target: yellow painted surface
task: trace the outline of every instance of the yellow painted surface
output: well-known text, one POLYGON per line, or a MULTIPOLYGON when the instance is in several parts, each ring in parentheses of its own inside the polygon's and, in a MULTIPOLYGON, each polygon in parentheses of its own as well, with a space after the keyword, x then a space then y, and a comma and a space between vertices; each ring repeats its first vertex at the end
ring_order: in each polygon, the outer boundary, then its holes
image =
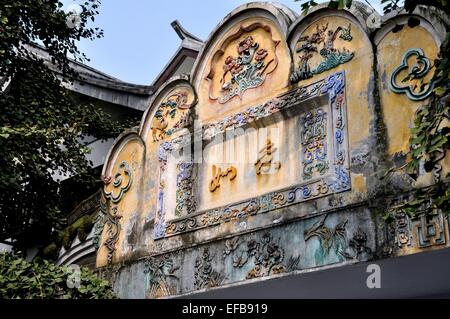
MULTIPOLYGON (((200 210, 216 207, 252 197, 276 189, 293 185, 302 181, 300 171, 299 150, 296 146, 293 138, 296 134, 295 128, 286 129, 287 122, 282 122, 272 126, 278 128, 281 133, 282 166, 280 170, 274 174, 262 176, 254 176, 254 166, 247 164, 232 164, 238 169, 238 177, 232 181, 224 180, 220 188, 211 193, 207 186, 212 176, 212 165, 223 163, 221 168, 225 170, 230 161, 224 160, 225 156, 218 154, 230 148, 221 144, 206 152, 212 159, 201 170, 205 173, 201 176, 200 189, 200 210)), ((348 27, 349 23, 353 40, 349 42, 338 38, 334 44, 336 49, 354 52, 352 60, 335 68, 316 75, 309 79, 298 82, 300 86, 310 84, 340 70, 345 70, 346 76, 346 96, 347 102, 348 132, 350 148, 360 146, 369 136, 369 123, 371 119, 368 107, 368 92, 369 80, 372 74, 368 71, 373 64, 372 49, 369 40, 356 24, 342 17, 333 16, 320 19, 311 24, 302 32, 301 36, 310 35, 320 26, 328 24, 328 30, 335 30, 339 27, 348 27)), ((274 72, 277 76, 277 85, 270 85, 271 89, 263 93, 258 93, 260 88, 264 89, 265 83, 259 88, 246 90, 241 101, 238 96, 221 106, 210 99, 205 103, 209 81, 203 81, 200 89, 198 111, 201 118, 208 120, 213 116, 215 121, 229 114, 234 114, 246 108, 263 102, 270 98, 267 93, 273 97, 289 89, 286 79, 290 73, 278 75, 281 71, 277 68, 274 72), (276 87, 281 87, 277 92, 276 87)), ((241 155, 233 148, 232 158, 251 156, 256 153, 256 143, 248 143, 249 147, 240 148, 241 155)), ((358 192, 365 192, 365 179, 357 179, 358 192)), ((317 65, 323 59, 318 52, 311 60, 311 65, 317 65)), ((237 44, 237 40, 230 43, 231 48, 227 47, 224 57, 232 53, 237 44)), ((243 138, 233 141, 238 145, 247 145, 243 138)), ((294 65, 298 65, 299 59, 298 54, 294 53, 294 65)), ((230 30, 224 38, 236 32, 237 27, 230 30)), ((240 25, 249 25, 254 21, 250 20, 240 25)), ((215 67, 218 73, 222 64, 215 67)), ((254 39, 260 39, 253 31, 254 39)), ((218 92, 220 86, 212 87, 218 92)), ((220 41, 216 46, 220 47, 220 41)), ((270 79, 270 74, 266 80, 270 79)))
MULTIPOLYGON (((436 58, 438 48, 430 33, 422 27, 418 26, 412 29, 406 25, 402 30, 396 33, 389 32, 382 40, 378 47, 378 67, 379 67, 381 104, 383 115, 387 130, 388 147, 387 151, 389 155, 401 152, 406 153, 409 149, 410 128, 412 127, 415 113, 418 107, 428 102, 426 101, 412 101, 404 94, 397 94, 391 91, 389 87, 389 83, 390 77, 395 68, 401 63, 403 56, 408 49, 415 48, 419 48, 423 50, 426 57, 432 60, 436 58)), ((433 72, 429 72, 425 79, 426 83, 431 77, 433 72)), ((409 63, 415 63, 414 58, 411 58, 409 63)), ((399 77, 401 82, 402 73, 399 77)))
MULTIPOLYGON (((217 40, 205 62, 198 91, 197 116, 203 123, 221 120, 227 116, 264 102, 292 88, 289 81, 291 57, 285 40, 273 22, 265 18, 249 18, 231 27, 221 38, 217 40), (215 97, 219 96, 224 59, 229 56, 237 56, 237 46, 240 40, 251 35, 260 48, 268 51, 265 61, 273 61, 267 66, 265 80, 261 86, 248 89, 240 96, 235 96, 222 105, 215 97), (240 28, 246 28, 253 25, 251 30, 239 33, 240 28), (223 54, 217 54, 217 50, 223 48, 223 54)), ((272 174, 256 174, 254 164, 265 142, 262 132, 253 131, 246 135, 205 150, 204 154, 210 157, 207 162, 199 166, 199 179, 197 193, 197 211, 228 204, 302 182, 300 152, 298 137, 298 116, 268 125, 266 129, 276 128, 278 133, 271 133, 276 150, 274 160, 281 161, 281 167, 272 174), (237 177, 231 181, 225 177, 220 180, 220 187, 212 193, 208 186, 212 176, 212 164, 224 170, 231 165, 237 169, 237 177), (230 153, 231 159, 219 154, 219 150, 230 153)), ((158 150, 160 144, 174 137, 167 135, 155 135, 155 113, 162 103, 173 98, 173 93, 182 91, 187 93, 187 103, 194 103, 195 94, 186 82, 163 91, 153 102, 143 124, 141 135, 145 143, 145 160, 137 164, 140 177, 136 174, 133 185, 118 205, 122 215, 120 222, 122 227, 118 243, 116 244, 115 261, 126 259, 132 252, 125 237, 132 215, 136 213, 141 226, 146 223, 153 223, 156 214, 159 183, 159 173, 158 150)), ((345 42, 345 49, 356 53, 351 61, 299 83, 299 86, 310 84, 340 70, 346 70, 346 86, 348 133, 350 148, 360 146, 369 136, 368 84, 371 74, 367 71, 372 65, 371 47, 367 38, 357 25, 345 18, 333 16, 315 21, 303 31, 302 35, 310 34, 318 26, 328 22, 329 29, 351 25, 352 42, 345 42)), ((113 161, 115 167, 123 160, 131 160, 131 156, 139 149, 135 143, 127 143, 113 161)), ((151 252, 154 248, 151 232, 147 232, 138 249, 151 252)), ((365 179, 361 176, 352 177, 355 191, 365 193, 365 179)), ((97 262, 99 266, 106 263, 106 247, 99 249, 97 262)), ((167 116, 167 129, 173 126, 185 111, 176 113, 174 118, 167 116)), ((336 40, 335 47, 341 50, 344 45, 340 40, 336 40)), ((313 64, 319 62, 321 57, 314 57, 313 64)), ((294 52, 294 62, 297 66, 298 56, 294 52)), ((167 200, 172 207, 173 198, 167 200)), ((106 239, 105 229, 101 241, 106 239)), ((166 212, 168 220, 172 214, 166 212)))
MULTIPOLYGON (((120 217, 120 223, 122 226, 116 246, 116 250, 113 256, 113 261, 117 261, 120 257, 123 248, 124 238, 127 232, 123 230, 124 225, 127 225, 132 214, 142 209, 139 204, 141 195, 140 194, 141 190, 140 183, 142 179, 142 167, 144 151, 143 146, 137 138, 134 138, 126 141, 122 148, 118 152, 113 161, 114 164, 110 166, 107 172, 107 175, 114 177, 121 162, 125 160, 128 164, 132 175, 132 182, 130 187, 124 194, 121 200, 117 203, 118 213, 120 217)), ((104 244, 108 236, 108 231, 105 225, 101 238, 101 244, 97 254, 96 266, 99 267, 107 265, 107 257, 108 251, 104 244)), ((110 191, 113 187, 112 182, 105 187, 106 191, 110 191)), ((116 204, 110 203, 110 207, 116 204)))
POLYGON ((199 168, 200 172, 199 194, 199 202, 198 209, 202 210, 220 206, 264 194, 273 190, 297 184, 301 181, 300 153, 298 133, 298 116, 285 121, 266 126, 264 130, 250 129, 243 135, 205 149, 206 163, 199 168), (273 162, 279 161, 282 165, 278 170, 272 164, 272 169, 266 173, 257 174, 255 167, 260 151, 264 148, 267 138, 271 139, 275 150, 273 154, 273 162), (232 165, 237 171, 237 177, 230 181, 227 177, 220 178, 220 187, 211 192, 209 188, 210 181, 213 177, 212 170, 213 165, 220 167, 223 171, 232 165))
POLYGON ((353 174, 352 177, 352 191, 356 193, 362 193, 366 192, 366 190, 365 177, 361 174, 353 174))

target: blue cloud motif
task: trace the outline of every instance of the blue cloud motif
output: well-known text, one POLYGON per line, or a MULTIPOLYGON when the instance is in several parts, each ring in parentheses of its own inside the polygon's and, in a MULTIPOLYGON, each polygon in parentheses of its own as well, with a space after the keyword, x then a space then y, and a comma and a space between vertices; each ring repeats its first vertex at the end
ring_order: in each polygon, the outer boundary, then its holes
POLYGON ((434 88, 434 82, 429 83, 419 89, 421 91, 415 91, 416 85, 412 84, 410 80, 419 80, 424 78, 431 69, 431 62, 425 55, 422 49, 418 48, 414 48, 408 50, 404 55, 401 63, 392 73, 390 79, 390 89, 397 94, 405 93, 410 100, 417 101, 422 100, 428 97, 434 88), (409 82, 410 83, 401 85, 396 82, 397 76, 404 70, 408 70, 409 82), (408 59, 415 54, 417 62, 411 66, 408 65, 408 59))

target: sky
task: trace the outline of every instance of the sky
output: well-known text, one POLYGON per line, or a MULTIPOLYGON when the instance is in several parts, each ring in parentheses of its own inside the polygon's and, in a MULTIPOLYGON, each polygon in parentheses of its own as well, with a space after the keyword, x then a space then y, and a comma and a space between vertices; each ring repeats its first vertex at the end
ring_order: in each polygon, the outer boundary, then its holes
MULTIPOLYGON (((177 35, 170 25, 171 21, 178 20, 185 29, 203 40, 207 38, 209 34, 215 27, 227 14, 240 5, 251 1, 239 0, 103 0, 99 9, 100 12, 92 26, 99 27, 104 30, 104 37, 93 41, 81 41, 78 48, 87 55, 90 60, 88 65, 123 81, 137 84, 150 85, 176 51, 181 42, 177 35)), ((298 13, 301 13, 301 3, 293 0, 277 0, 298 13)), ((73 3, 79 3, 79 0, 63 0, 65 7, 73 3)), ((378 9, 376 5, 379 1, 369 1, 378 9)))

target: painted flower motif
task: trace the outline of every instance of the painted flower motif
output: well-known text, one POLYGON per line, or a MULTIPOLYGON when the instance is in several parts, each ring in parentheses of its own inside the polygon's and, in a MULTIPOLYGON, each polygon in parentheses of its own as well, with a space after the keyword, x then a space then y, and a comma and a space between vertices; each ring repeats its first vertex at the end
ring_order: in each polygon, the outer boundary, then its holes
POLYGON ((260 61, 264 59, 268 54, 267 50, 265 49, 259 49, 256 53, 255 59, 258 61, 260 61))
POLYGON ((223 67, 224 72, 227 72, 232 70, 236 63, 235 59, 231 56, 228 56, 225 60, 223 67))
POLYGON ((236 63, 231 71, 231 72, 233 75, 239 73, 243 68, 244 67, 240 64, 238 64, 236 63))
POLYGON ((243 66, 236 62, 236 59, 231 56, 228 56, 225 60, 223 67, 224 73, 231 72, 233 75, 238 73, 242 70, 243 66))
POLYGON ((243 52, 248 50, 253 46, 254 42, 253 37, 251 36, 247 36, 244 40, 240 41, 238 45, 238 54, 244 53, 243 52))

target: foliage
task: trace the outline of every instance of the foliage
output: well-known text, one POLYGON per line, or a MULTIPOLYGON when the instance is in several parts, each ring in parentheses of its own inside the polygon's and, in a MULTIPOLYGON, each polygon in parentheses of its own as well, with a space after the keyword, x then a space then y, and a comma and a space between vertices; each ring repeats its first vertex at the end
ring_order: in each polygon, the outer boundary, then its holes
POLYGON ((0 299, 48 299, 52 298, 65 299, 114 299, 116 298, 108 282, 99 278, 86 268, 80 268, 79 277, 79 285, 76 285, 77 281, 77 274, 74 270, 64 266, 58 266, 46 260, 36 260, 32 262, 28 262, 19 256, 8 253, 4 253, 0 255, 0 299))
POLYGON ((60 233, 59 237, 60 243, 61 241, 63 245, 67 250, 72 242, 76 235, 80 240, 84 240, 92 228, 94 219, 95 213, 92 215, 87 215, 80 218, 75 222, 67 227, 60 233))
MULTIPOLYGON (((352 4, 352 0, 332 0, 328 2, 328 7, 334 9, 338 9, 340 10, 346 8, 350 8, 352 4)), ((305 15, 309 12, 310 9, 318 4, 315 0, 309 0, 302 3, 301 6, 302 13, 305 15)), ((296 2, 303 1, 301 0, 293 0, 296 2)))
POLYGON ((430 7, 435 7, 443 11, 448 13, 448 0, 381 0, 381 4, 383 5, 383 10, 385 14, 386 14, 394 10, 404 10, 409 13, 411 13, 415 10, 418 5, 422 5, 430 7))
POLYGON ((73 96, 63 86, 75 80, 78 75, 71 67, 68 55, 77 61, 83 62, 88 59, 78 50, 76 43, 80 40, 92 40, 103 36, 102 30, 88 26, 96 18, 99 0, 87 0, 81 5, 82 11, 78 16, 78 23, 75 27, 66 21, 69 15, 62 10, 62 3, 57 0, 16 0, 3 2, 0 8, 0 77, 12 80, 6 91, 0 91, 0 204, 0 241, 11 238, 17 246, 25 246, 30 243, 37 244, 49 237, 54 230, 62 228, 64 221, 61 211, 61 182, 53 178, 55 172, 74 177, 85 185, 91 185, 96 181, 91 172, 91 164, 85 159, 88 151, 82 136, 93 136, 100 139, 114 137, 131 124, 114 122, 105 112, 91 104, 75 101, 73 96), (43 56, 35 54, 37 41, 43 46, 48 56, 48 61, 44 61, 43 56))
POLYGON ((51 237, 52 242, 42 249, 42 257, 46 258, 50 260, 56 260, 61 247, 63 247, 68 250, 76 236, 82 241, 85 240, 92 229, 95 219, 96 213, 91 215, 87 215, 83 216, 77 220, 60 231, 57 231, 54 235, 52 239, 51 237))

